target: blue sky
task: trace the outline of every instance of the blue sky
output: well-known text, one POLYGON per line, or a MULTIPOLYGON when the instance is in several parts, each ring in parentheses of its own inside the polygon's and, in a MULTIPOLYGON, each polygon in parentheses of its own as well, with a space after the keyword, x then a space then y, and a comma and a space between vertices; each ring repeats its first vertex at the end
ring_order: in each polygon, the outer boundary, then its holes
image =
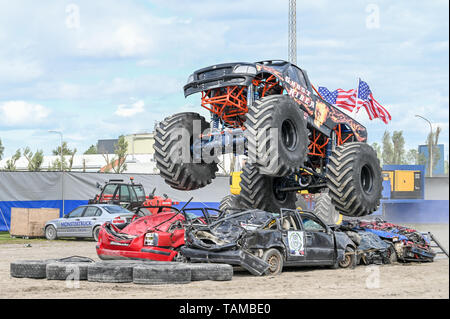
MULTIPOLYGON (((237 61, 254 61, 266 59, 287 59, 287 33, 288 1, 239 0, 217 1, 206 0, 122 1, 12 1, 0 0, 0 138, 5 148, 5 157, 12 155, 16 149, 29 146, 34 150, 42 148, 47 155, 59 144, 59 136, 47 130, 60 130, 71 147, 83 152, 99 139, 115 138, 119 135, 153 130, 154 122, 174 113, 188 111, 207 114, 199 105, 199 95, 184 99, 182 88, 189 74, 196 69, 217 63, 237 61)), ((384 131, 404 130, 407 149, 424 142, 429 129, 428 124, 413 115, 421 114, 443 129, 440 140, 448 153, 449 106, 449 21, 447 0, 414 1, 328 1, 324 0, 304 1, 297 0, 298 65, 307 70, 313 85, 347 89, 355 88, 358 77, 368 82, 376 99, 389 110, 393 118, 389 126, 378 120, 370 121, 365 113, 360 112, 355 118, 368 127, 370 143, 380 140, 384 131)))

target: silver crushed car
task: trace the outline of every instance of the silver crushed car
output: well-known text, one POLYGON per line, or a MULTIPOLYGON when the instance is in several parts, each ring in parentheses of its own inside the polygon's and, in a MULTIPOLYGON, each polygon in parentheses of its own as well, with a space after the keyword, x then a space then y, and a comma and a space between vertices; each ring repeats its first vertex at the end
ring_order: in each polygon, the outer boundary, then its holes
POLYGON ((118 205, 104 204, 92 204, 80 206, 75 209, 61 218, 48 221, 45 225, 44 228, 45 237, 49 240, 53 240, 57 238, 66 237, 94 238, 95 241, 98 241, 98 235, 101 225, 106 222, 109 222, 120 228, 131 222, 134 213, 118 205))

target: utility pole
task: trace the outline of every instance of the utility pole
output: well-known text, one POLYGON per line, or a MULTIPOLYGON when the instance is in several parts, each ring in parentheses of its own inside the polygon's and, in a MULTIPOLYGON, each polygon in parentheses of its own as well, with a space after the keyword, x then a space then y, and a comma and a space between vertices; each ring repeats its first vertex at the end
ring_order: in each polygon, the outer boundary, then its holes
POLYGON ((65 209, 64 192, 64 169, 63 165, 64 161, 63 150, 63 133, 60 131, 52 130, 47 131, 51 133, 56 133, 60 135, 60 140, 61 146, 60 144, 61 150, 60 158, 61 164, 61 172, 62 170, 61 184, 62 204, 62 215, 60 216, 64 216, 65 209))
POLYGON ((288 39, 288 61, 294 64, 297 64, 297 52, 296 37, 297 39, 296 32, 296 0, 289 0, 289 19, 288 26, 289 30, 288 39))

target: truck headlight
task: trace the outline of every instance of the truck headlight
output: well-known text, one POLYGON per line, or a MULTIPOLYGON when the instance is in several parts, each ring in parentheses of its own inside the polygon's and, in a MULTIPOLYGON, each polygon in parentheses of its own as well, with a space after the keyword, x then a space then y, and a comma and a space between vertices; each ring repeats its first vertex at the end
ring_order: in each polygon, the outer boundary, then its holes
POLYGON ((240 65, 241 66, 236 66, 233 71, 233 73, 240 73, 251 74, 255 74, 256 76, 257 71, 255 67, 254 66, 240 65))
POLYGON ((156 233, 146 233, 145 236, 144 241, 144 245, 147 246, 157 246, 158 244, 158 234, 156 233))

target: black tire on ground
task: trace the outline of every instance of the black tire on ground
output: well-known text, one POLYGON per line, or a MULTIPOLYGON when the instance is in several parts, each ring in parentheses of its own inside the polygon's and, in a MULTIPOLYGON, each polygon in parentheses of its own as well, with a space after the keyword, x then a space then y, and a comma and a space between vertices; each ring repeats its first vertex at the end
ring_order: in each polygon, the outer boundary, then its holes
POLYGON ((261 99, 254 102, 249 108, 244 125, 246 129, 244 133, 248 143, 247 146, 249 157, 249 163, 253 164, 260 169, 261 174, 272 176, 285 176, 299 170, 306 159, 309 142, 304 113, 294 101, 292 98, 286 95, 272 95, 261 99), (272 128, 276 130, 277 135, 273 134, 272 128))
POLYGON ((52 263, 57 261, 54 259, 47 260, 24 260, 12 262, 10 265, 10 276, 17 278, 30 278, 41 279, 46 278, 46 268, 47 264, 52 263))
POLYGON ((189 154, 188 163, 183 163, 182 149, 190 150, 193 142, 199 139, 194 132, 194 120, 200 124, 201 133, 210 128, 210 126, 203 117, 196 113, 192 113, 187 112, 173 115, 160 122, 156 130, 154 147, 155 153, 156 166, 160 170, 160 174, 172 188, 180 190, 193 190, 201 188, 209 184, 215 178, 215 174, 218 169, 216 162, 206 163, 202 161, 201 163, 193 163, 192 154, 189 154), (190 136, 185 136, 191 145, 181 145, 182 141, 180 134, 181 129, 190 136))
POLYGON ((375 152, 371 146, 365 143, 353 142, 337 146, 330 157, 327 167, 327 175, 329 189, 329 193, 336 208, 342 214, 348 216, 356 217, 368 215, 374 212, 378 207, 380 203, 382 187, 382 179, 380 163, 375 152))
POLYGON ((144 264, 146 265, 135 266, 133 270, 133 283, 140 284, 151 284, 155 285, 162 284, 180 284, 189 283, 191 280, 191 272, 190 268, 186 265, 182 264, 164 265, 154 265, 144 264))
POLYGON ((265 275, 277 275, 281 273, 283 268, 283 256, 277 249, 273 248, 272 248, 264 252, 262 259, 268 263, 269 263, 270 267, 266 270, 265 275))
POLYGON ((232 280, 233 274, 233 268, 231 265, 225 264, 201 263, 191 263, 186 265, 191 269, 191 280, 194 281, 210 280, 215 281, 227 281, 232 280))
POLYGON ((89 264, 88 269, 87 280, 93 282, 121 283, 133 282, 133 267, 136 266, 136 263, 107 263, 101 262, 99 263, 89 264))
POLYGON ((47 264, 46 269, 46 278, 49 280, 65 280, 69 279, 76 280, 87 280, 88 266, 92 263, 86 262, 56 262, 47 264))
POLYGON ((315 194, 315 203, 313 212, 326 223, 330 225, 336 224, 339 220, 339 214, 336 209, 328 193, 328 189, 327 191, 321 193, 315 194))
POLYGON ((343 260, 338 263, 339 267, 344 268, 348 268, 352 267, 356 265, 356 256, 354 253, 355 251, 353 247, 349 246, 347 246, 345 250, 346 255, 345 255, 343 260))
POLYGON ((100 226, 96 226, 93 230, 93 237, 96 242, 98 242, 99 234, 100 230, 100 226))
POLYGON ((225 213, 230 212, 232 208, 233 209, 238 209, 243 208, 243 204, 242 206, 241 201, 240 195, 232 195, 232 194, 224 197, 221 201, 219 205, 219 210, 225 213))
POLYGON ((296 209, 296 192, 278 192, 277 189, 282 186, 285 179, 284 177, 274 177, 260 174, 255 166, 246 164, 241 175, 241 183, 240 181, 241 191, 240 196, 243 207, 264 210, 275 213, 279 213, 281 208, 285 208, 296 209))
POLYGON ((47 240, 55 240, 57 237, 57 233, 56 228, 52 225, 48 225, 45 229, 45 236, 47 240))

